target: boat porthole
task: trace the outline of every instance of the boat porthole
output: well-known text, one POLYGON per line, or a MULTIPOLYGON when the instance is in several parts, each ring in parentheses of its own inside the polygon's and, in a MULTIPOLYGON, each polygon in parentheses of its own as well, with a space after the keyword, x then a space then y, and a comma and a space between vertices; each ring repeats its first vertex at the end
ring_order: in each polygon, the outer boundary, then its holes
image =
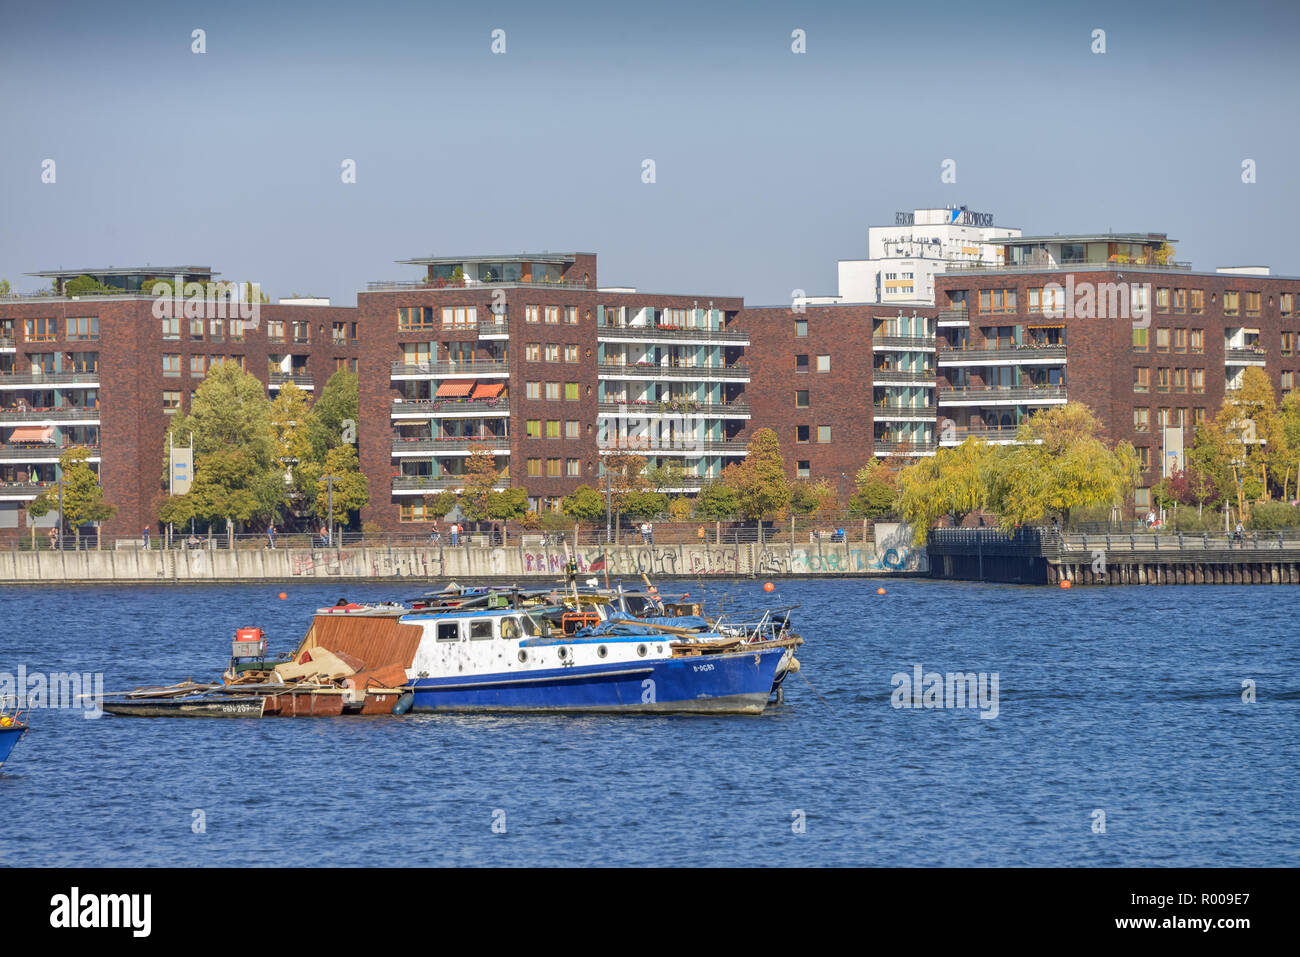
POLYGON ((606 657, 608 652, 606 646, 600 645, 597 650, 598 657, 602 659, 606 657))
POLYGON ((559 659, 564 660, 567 656, 567 649, 562 646, 558 650, 559 659))
POLYGON ((639 644, 637 650, 638 656, 642 657, 646 656, 648 650, 646 644, 639 644))
POLYGON ((525 663, 527 660, 527 652, 524 650, 520 650, 518 653, 518 659, 521 663, 525 663))

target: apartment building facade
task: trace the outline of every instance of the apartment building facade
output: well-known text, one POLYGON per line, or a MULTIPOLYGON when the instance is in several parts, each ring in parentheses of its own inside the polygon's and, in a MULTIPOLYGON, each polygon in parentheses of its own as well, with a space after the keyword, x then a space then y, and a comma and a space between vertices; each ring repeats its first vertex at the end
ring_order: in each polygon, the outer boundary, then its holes
POLYGON ((32 274, 63 282, 73 274, 89 274, 124 292, 120 294, 15 296, 0 299, 0 538, 24 537, 55 524, 55 515, 31 520, 25 508, 40 492, 57 484, 59 455, 67 446, 85 445, 116 515, 102 530, 109 537, 138 536, 145 527, 157 530, 167 424, 176 410, 188 410, 191 396, 208 371, 220 362, 235 362, 264 382, 270 396, 291 379, 307 391, 319 389, 337 368, 355 369, 360 334, 355 310, 349 308, 259 304, 256 320, 242 318, 234 304, 191 318, 182 309, 160 319, 157 298, 142 282, 150 278, 207 284, 215 274, 205 267, 182 267, 62 271, 32 274))
POLYGON ((596 255, 588 253, 429 257, 401 261, 424 269, 423 277, 409 282, 375 282, 358 295, 357 313, 367 333, 361 364, 379 373, 361 376, 361 417, 368 434, 392 439, 361 443, 361 464, 371 480, 371 503, 362 517, 392 531, 427 521, 425 496, 463 488, 468 460, 476 448, 493 453, 502 486, 524 486, 534 510, 554 509, 581 484, 599 486, 603 479, 602 458, 622 451, 644 456, 650 466, 673 466, 675 491, 692 492, 745 452, 739 434, 750 416, 745 397, 750 372, 743 358, 749 339, 734 323, 744 304, 739 297, 648 294, 627 288, 598 286, 596 255))

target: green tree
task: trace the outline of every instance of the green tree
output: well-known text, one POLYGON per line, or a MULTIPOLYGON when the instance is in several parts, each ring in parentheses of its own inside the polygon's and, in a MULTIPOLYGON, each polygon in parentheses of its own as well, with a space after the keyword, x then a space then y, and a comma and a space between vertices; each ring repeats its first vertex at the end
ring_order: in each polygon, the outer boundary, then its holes
POLYGON ((311 439, 311 414, 307 393, 291 381, 283 385, 278 394, 271 402, 270 424, 274 441, 276 461, 282 469, 294 476, 294 490, 299 500, 308 503, 315 497, 316 483, 321 473, 324 455, 318 457, 311 439))
POLYGON ((491 518, 489 506, 496 486, 499 482, 500 475, 489 445, 483 444, 473 449, 466 461, 464 487, 458 499, 462 512, 468 520, 477 522, 491 518))
POLYGON ((577 521, 593 522, 603 520, 606 514, 606 506, 605 495, 585 484, 580 486, 570 495, 565 497, 560 506, 564 514, 577 521))
POLYGON ((439 492, 423 496, 423 500, 426 517, 444 518, 457 506, 458 498, 455 493, 447 492, 439 492))
POLYGON ((12 296, 14 294, 10 282, 6 279, 0 279, 0 297, 12 296))
POLYGON ((357 513, 369 503, 368 480, 360 469, 355 446, 344 444, 331 449, 326 456, 322 473, 316 482, 315 515, 328 516, 330 506, 330 491, 327 476, 333 476, 332 505, 336 524, 349 524, 353 513, 357 513))
MULTIPOLYGON (((287 491, 271 419, 271 406, 261 382, 229 362, 216 365, 197 389, 188 415, 178 412, 173 416, 168 430, 177 444, 185 445, 193 434, 195 484, 187 495, 169 497, 162 513, 163 520, 180 524, 193 518, 214 521, 227 518, 240 523, 272 518, 286 501, 287 491)), ((167 456, 164 442, 163 483, 167 481, 167 456)))
POLYGON ((723 473, 723 482, 735 492, 740 513, 750 520, 781 517, 790 506, 791 490, 776 434, 772 429, 760 428, 754 434, 747 446, 747 454, 741 462, 727 466, 723 473))
POLYGON ((81 275, 65 283, 63 289, 65 295, 72 296, 103 294, 122 293, 124 289, 109 286, 87 275, 81 275))
POLYGON ((623 513, 633 518, 647 519, 655 517, 665 511, 668 506, 668 496, 660 492, 645 490, 628 493, 623 505, 623 513))
POLYGON ((506 489, 493 492, 488 498, 486 512, 489 519, 503 522, 521 519, 528 511, 528 498, 526 490, 521 487, 511 487, 506 489))
POLYGON ((341 444, 355 444, 356 427, 359 420, 359 379, 356 373, 346 370, 339 370, 332 374, 312 407, 308 429, 315 458, 323 462, 327 451, 341 444))
MULTIPOLYGON (((90 451, 84 447, 74 445, 60 454, 59 464, 62 480, 62 516, 64 528, 60 529, 60 535, 69 529, 76 530, 88 523, 108 521, 116 512, 116 507, 106 503, 98 475, 89 463, 90 451)), ((41 517, 60 508, 58 487, 44 489, 27 507, 28 514, 34 517, 41 517)))
POLYGON ((738 497, 733 489, 718 481, 711 481, 702 486, 695 500, 695 513, 701 518, 717 520, 731 519, 739 515, 740 509, 738 497))

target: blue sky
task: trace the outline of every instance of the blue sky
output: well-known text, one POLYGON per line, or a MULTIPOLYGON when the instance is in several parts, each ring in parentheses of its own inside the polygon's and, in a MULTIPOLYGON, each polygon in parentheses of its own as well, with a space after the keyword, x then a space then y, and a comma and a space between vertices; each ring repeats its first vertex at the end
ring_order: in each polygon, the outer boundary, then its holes
POLYGON ((212 265, 230 279, 260 281, 271 295, 317 294, 348 305, 368 280, 414 278, 415 270, 392 262, 417 255, 578 249, 600 254, 600 281, 658 292, 744 296, 752 304, 788 302, 792 288, 833 294, 837 259, 866 256, 866 228, 916 206, 963 204, 1033 233, 1115 229, 1167 231, 1197 268, 1263 263, 1279 274, 1300 275, 1300 248, 1290 240, 1289 210, 1300 208, 1298 5, 1281 3, 1005 4, 641 3, 200 3, 196 2, 7 4, 0 46, 0 276, 34 289, 20 274, 41 268, 184 262, 212 265), (940 183, 941 162, 957 162, 957 184, 940 183), (506 54, 491 54, 491 31, 506 30, 506 54), (807 31, 807 54, 790 52, 795 28, 807 31), (206 54, 191 53, 192 30, 206 30, 206 54), (1107 53, 1091 53, 1092 30, 1105 29, 1107 53), (345 158, 357 163, 356 184, 339 180, 345 158), (1245 158, 1257 163, 1257 183, 1240 182, 1245 158), (57 183, 41 183, 41 163, 57 163, 57 183), (645 158, 655 159, 657 183, 640 181, 645 158))

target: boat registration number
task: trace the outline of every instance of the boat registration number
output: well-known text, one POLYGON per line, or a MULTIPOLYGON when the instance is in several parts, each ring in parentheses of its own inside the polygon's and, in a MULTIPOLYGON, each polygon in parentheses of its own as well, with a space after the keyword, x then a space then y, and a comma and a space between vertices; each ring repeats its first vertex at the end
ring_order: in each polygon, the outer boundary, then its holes
POLYGON ((715 666, 711 663, 707 663, 705 664, 693 665, 693 670, 696 672, 705 672, 714 670, 715 666))

